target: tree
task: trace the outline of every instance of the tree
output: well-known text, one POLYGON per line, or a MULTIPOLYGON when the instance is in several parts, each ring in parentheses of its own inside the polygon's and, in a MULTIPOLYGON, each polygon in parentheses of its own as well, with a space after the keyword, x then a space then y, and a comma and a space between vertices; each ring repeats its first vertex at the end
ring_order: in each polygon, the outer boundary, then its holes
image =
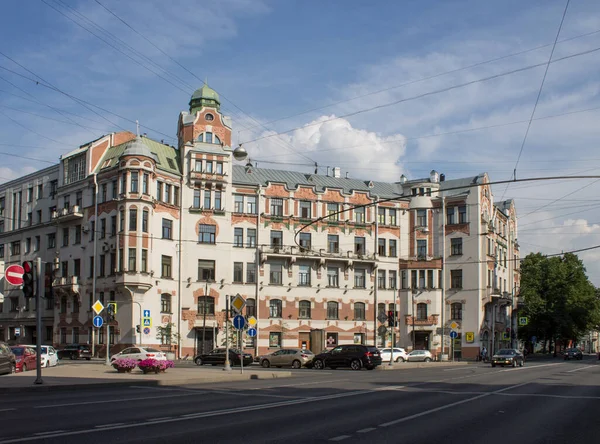
POLYGON ((157 339, 161 341, 162 344, 166 344, 168 347, 168 351, 171 352, 173 342, 174 343, 178 343, 180 336, 175 330, 175 323, 170 322, 163 326, 157 326, 157 339))
POLYGON ((521 264, 521 282, 520 295, 524 298, 525 306, 525 314, 529 319, 529 325, 519 328, 519 337, 524 340, 528 340, 533 336, 537 336, 540 341, 548 342, 555 345, 557 340, 566 341, 571 340, 575 342, 600 322, 600 300, 598 293, 585 274, 585 268, 581 260, 575 254, 566 254, 562 257, 547 257, 539 253, 528 255, 521 264))

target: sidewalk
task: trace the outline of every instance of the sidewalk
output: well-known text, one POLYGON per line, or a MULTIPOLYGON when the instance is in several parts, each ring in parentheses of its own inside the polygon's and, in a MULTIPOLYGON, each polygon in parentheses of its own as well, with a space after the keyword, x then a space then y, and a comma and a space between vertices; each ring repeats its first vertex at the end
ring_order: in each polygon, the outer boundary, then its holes
POLYGON ((44 391, 77 390, 90 388, 128 386, 167 386, 256 379, 270 379, 292 377, 292 371, 274 371, 245 368, 242 375, 239 367, 235 367, 229 372, 224 372, 222 368, 176 367, 159 374, 144 374, 137 368, 131 373, 118 373, 113 368, 101 365, 65 365, 42 369, 42 376, 43 384, 39 385, 34 384, 36 377, 36 371, 31 371, 10 375, 0 376, 0 394, 44 391))

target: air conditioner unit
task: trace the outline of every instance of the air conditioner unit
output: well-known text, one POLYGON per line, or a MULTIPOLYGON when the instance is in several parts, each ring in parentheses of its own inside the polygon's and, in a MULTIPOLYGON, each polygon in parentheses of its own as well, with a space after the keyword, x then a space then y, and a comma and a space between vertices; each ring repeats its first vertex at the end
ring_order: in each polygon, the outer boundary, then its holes
POLYGON ((81 227, 82 232, 84 233, 88 233, 89 231, 89 226, 87 224, 83 224, 81 227))

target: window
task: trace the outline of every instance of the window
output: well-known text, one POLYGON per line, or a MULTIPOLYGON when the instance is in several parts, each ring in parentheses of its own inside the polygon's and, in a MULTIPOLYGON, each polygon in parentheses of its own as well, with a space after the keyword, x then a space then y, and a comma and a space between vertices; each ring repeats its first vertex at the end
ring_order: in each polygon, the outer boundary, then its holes
POLYGON ((207 185, 204 191, 204 203, 203 205, 204 209, 211 209, 211 190, 210 185, 207 185))
POLYGON ((419 270, 419 288, 425 288, 426 280, 426 270, 419 270))
POLYGON ((418 275, 416 270, 411 270, 411 288, 416 289, 414 288, 418 288, 418 275))
POLYGON ((336 213, 339 211, 337 203, 328 203, 327 206, 327 211, 328 219, 334 221, 338 221, 339 219, 339 214, 336 213))
POLYGON ((99 221, 101 222, 100 233, 100 239, 104 239, 106 236, 106 218, 103 218, 99 221))
POLYGON ((256 316, 256 303, 255 299, 251 298, 247 298, 245 308, 247 318, 248 317, 252 316, 256 316))
POLYGON ((282 316, 282 301, 278 299, 271 299, 269 302, 269 317, 272 318, 281 318, 282 316))
POLYGON ((37 223, 40 224, 42 223, 42 210, 37 210, 37 223))
POLYGON ((234 247, 241 248, 244 246, 243 243, 243 228, 234 228, 234 247))
POLYGON ((33 187, 29 187, 27 190, 27 201, 28 203, 32 202, 33 198, 33 187))
POLYGON ((243 213, 244 211, 244 196, 242 195, 234 195, 234 212, 237 213, 243 213))
POLYGON ((161 277, 166 278, 171 278, 172 276, 172 257, 170 256, 162 255, 161 258, 161 277))
POLYGON ((339 306, 338 302, 333 301, 329 301, 328 303, 327 301, 327 319, 338 319, 339 313, 339 306))
POLYGON ((129 248, 128 255, 128 271, 136 271, 136 248, 129 248))
POLYGON ((70 197, 69 195, 65 195, 63 198, 63 208, 68 210, 70 207, 70 197))
POLYGON ((449 225, 455 224, 455 207, 448 207, 446 210, 446 224, 449 225))
POLYGON ((418 259, 425 259, 427 255, 427 240, 422 239, 418 239, 420 240, 417 240, 417 255, 418 259))
POLYGON ((426 303, 418 303, 417 306, 417 315, 416 319, 419 320, 427 320, 428 316, 427 314, 428 310, 428 307, 426 303))
POLYGON ((118 271, 124 271, 124 249, 122 248, 119 249, 118 262, 118 271))
POLYGON ((243 263, 241 262, 234 262, 233 271, 233 282, 236 283, 243 283, 243 263))
POLYGON ((112 198, 113 200, 118 198, 118 182, 117 180, 113 180, 111 184, 112 188, 112 198))
POLYGON ((459 221, 457 221, 461 224, 467 223, 467 207, 465 206, 459 206, 458 209, 459 217, 459 221))
POLYGON ((122 194, 126 193, 127 174, 125 173, 124 172, 121 176, 120 191, 122 194))
POLYGON ((427 227, 427 210, 422 209, 424 210, 417 210, 417 221, 416 226, 419 227, 427 227))
POLYGON ((130 189, 132 193, 138 193, 139 191, 139 172, 137 171, 133 171, 135 172, 131 172, 131 178, 130 189))
POLYGON ((276 231, 272 230, 270 234, 271 243, 271 247, 274 248, 279 248, 283 246, 283 232, 281 231, 276 231))
POLYGON ((327 331, 326 338, 326 347, 336 347, 338 343, 338 333, 328 332, 327 331))
POLYGON ((395 209, 390 209, 388 210, 389 216, 389 224, 395 226, 397 223, 397 217, 396 215, 397 213, 395 209))
POLYGON ((193 206, 191 206, 195 209, 197 209, 201 208, 201 202, 200 204, 201 198, 201 190, 199 189, 194 189, 193 200, 193 206))
POLYGON ((311 217, 311 202, 309 201, 301 201, 300 204, 300 215, 299 213, 300 218, 306 219, 310 219, 311 217))
POLYGON ((379 238, 378 241, 378 254, 381 256, 386 256, 386 239, 379 238))
POLYGON ((310 319, 311 317, 311 302, 306 300, 304 300, 299 302, 299 310, 298 317, 301 319, 310 319))
POLYGON ((171 203, 171 185, 169 184, 164 184, 164 202, 169 203, 171 203))
POLYGON ((386 209, 384 208, 379 207, 378 210, 378 223, 382 225, 385 225, 386 221, 385 217, 386 213, 386 209))
POLYGON ((51 233, 47 235, 48 250, 56 247, 56 237, 55 233, 51 233))
POLYGON ((161 297, 161 313, 171 313, 171 302, 172 298, 170 294, 162 294, 161 297))
POLYGON ((41 244, 41 237, 39 236, 35 236, 34 241, 34 252, 36 252, 40 250, 41 244))
POLYGON ((389 242, 389 256, 392 257, 397 257, 397 241, 392 239, 390 239, 389 242))
POLYGON ((327 269, 328 287, 338 288, 339 286, 339 268, 337 267, 328 267, 327 269))
POLYGON ((159 201, 163 200, 162 199, 162 182, 157 181, 156 198, 159 201))
POLYGON ((327 238, 327 252, 330 253, 339 253, 339 236, 337 235, 328 235, 327 238))
POLYGON ((165 239, 172 239, 172 226, 173 222, 171 220, 167 219, 162 219, 162 238, 165 239))
POLYGON ((68 227, 64 227, 62 231, 62 246, 65 247, 69 245, 69 229, 68 227))
POLYGON ((386 289, 386 271, 384 270, 378 270, 377 273, 377 281, 378 289, 386 289))
MULTIPOLYGON (((144 273, 148 271, 147 264, 148 249, 142 249, 141 254, 141 267, 140 271, 144 273)), ((114 262, 113 257, 114 253, 111 253, 111 262, 113 265, 111 265, 111 270, 113 269, 112 267, 114 266, 114 262)))
MULTIPOLYGON (((64 159, 63 163, 64 173, 64 183, 65 185, 79 181, 84 179, 86 175, 86 153, 74 156, 64 159)), ((53 181, 53 183, 57 181, 53 181)))
POLYGON ((198 281, 215 281, 215 260, 210 260, 198 259, 198 281))
POLYGON ((270 284, 277 285, 282 285, 282 277, 283 265, 281 264, 270 264, 270 271, 269 275, 270 279, 270 284))
MULTIPOLYGON (((72 313, 79 313, 80 309, 79 297, 77 296, 73 296, 72 305, 72 313)), ((79 335, 78 331, 76 331, 78 332, 73 334, 74 338, 79 335)), ((74 330, 78 330, 78 328, 74 328, 74 330)), ((74 343, 78 343, 76 342, 74 341, 74 343)))
POLYGON ((354 287, 357 288, 365 288, 366 286, 365 278, 366 274, 366 270, 364 269, 355 269, 354 272, 354 287))
POLYGON ((132 231, 136 231, 137 229, 137 209, 130 209, 129 212, 129 230, 132 231))
POLYGON ((149 180, 149 175, 148 173, 144 173, 143 176, 142 189, 142 193, 144 194, 148 194, 149 180))
POLYGON ((254 262, 248 262, 246 265, 246 283, 255 283, 256 281, 256 267, 254 262))
POLYGON ((281 348, 282 344, 282 336, 281 332, 270 332, 269 335, 269 347, 272 348, 281 348))
POLYGON ((99 272, 98 276, 102 277, 105 276, 105 255, 103 254, 102 253, 99 257, 99 272))
POLYGON ((27 215, 27 220, 28 226, 31 226, 33 223, 33 214, 32 212, 28 212, 27 215))
POLYGON ((361 302, 358 302, 354 303, 354 320, 360 321, 366 319, 365 312, 365 304, 361 302))
POLYGON ((247 228, 247 247, 250 248, 255 248, 256 246, 256 229, 247 228))
POLYGON ((311 233, 308 233, 302 232, 299 235, 300 252, 306 251, 310 251, 311 247, 311 233))
POLYGON ((299 274, 298 279, 299 277, 298 285, 301 286, 310 286, 311 284, 311 269, 310 265, 299 265, 299 274))
POLYGON ((207 315, 215 315, 215 301, 214 297, 208 296, 200 296, 198 299, 198 314, 202 315, 206 314, 207 315))
POLYGON ((50 182, 50 196, 53 200, 55 198, 57 191, 58 185, 58 181, 56 180, 54 180, 50 182))
POLYGON ((451 255, 462 255, 463 253, 463 248, 462 250, 463 244, 463 239, 461 238, 452 238, 451 241, 451 255))
POLYGON ((42 199, 43 197, 43 184, 38 184, 37 187, 37 199, 42 199))
POLYGON ((279 198, 272 198, 271 201, 271 215, 278 216, 282 216, 283 214, 283 199, 279 198))
POLYGON ((93 220, 90 224, 90 241, 93 241, 96 235, 96 222, 94 221, 93 220))
POLYGON ((215 244, 216 226, 214 225, 201 224, 199 227, 199 243, 211 244, 215 244))
POLYGON ((427 270, 427 287, 430 288, 435 288, 434 283, 434 271, 432 270, 427 270))
POLYGON ((364 224, 365 222, 365 207, 356 207, 358 208, 354 208, 354 219, 356 223, 359 223, 364 224))
MULTIPOLYGON (((147 210, 143 210, 142 217, 142 232, 148 233, 148 225, 149 211, 147 210)), ((116 224, 116 219, 115 221, 115 226, 116 224)))
POLYGON ((62 261, 61 264, 61 276, 67 278, 69 274, 68 269, 68 261, 62 261))
POLYGON ((215 190, 214 195, 214 208, 216 211, 220 211, 223 209, 222 206, 222 192, 219 190, 215 190))
POLYGON ((397 289, 397 271, 393 270, 391 270, 387 273, 389 273, 389 288, 392 289, 397 289))
POLYGON ((460 270, 451 270, 451 288, 456 289, 461 289, 462 287, 462 270, 458 269, 460 270))
POLYGON ((256 214, 257 212, 257 196, 248 196, 246 197, 247 213, 252 214, 256 214))
MULTIPOLYGON (((31 238, 26 238, 25 243, 25 254, 27 254, 31 252, 31 238)), ((4 251, 3 250, 2 253, 0 256, 0 260, 3 259, 4 255, 4 251)), ((4 248, 2 245, 2 251, 3 249, 4 248)))
POLYGON ((221 162, 216 162, 216 168, 215 173, 221 175, 223 174, 223 163, 221 162))
POLYGON ((354 240, 354 250, 355 254, 364 255, 366 251, 366 247, 365 238, 363 237, 355 237, 354 240))
POLYGON ((205 173, 212 173, 213 171, 213 162, 207 160, 205 165, 206 165, 205 173))
POLYGON ((73 275, 77 277, 80 277, 81 273, 81 260, 79 259, 74 259, 74 268, 73 275))
POLYGON ((454 320, 462 320, 462 304, 460 303, 452 303, 451 306, 451 319, 454 320))
POLYGON ((125 210, 123 209, 122 208, 119 212, 120 221, 119 228, 120 231, 124 231, 125 223, 125 210))

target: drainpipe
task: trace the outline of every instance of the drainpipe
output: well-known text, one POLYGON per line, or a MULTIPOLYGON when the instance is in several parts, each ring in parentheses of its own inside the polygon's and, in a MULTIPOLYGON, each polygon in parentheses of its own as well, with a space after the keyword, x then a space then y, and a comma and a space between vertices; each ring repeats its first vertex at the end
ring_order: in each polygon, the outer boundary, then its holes
MULTIPOLYGON (((374 303, 373 318, 374 346, 377 347, 377 322, 378 310, 377 306, 378 300, 378 283, 377 270, 374 263, 373 269, 375 286, 374 284, 374 303)), ((374 260, 377 260, 378 246, 378 232, 379 228, 378 217, 378 200, 376 196, 375 198, 374 214, 375 220, 374 247, 374 260)), ((392 343, 393 341, 393 337, 394 327, 392 324, 392 343)), ((385 348, 385 335, 383 345, 385 348)), ((394 344, 392 344, 392 356, 393 354, 393 348, 394 344)))
MULTIPOLYGON (((259 292, 259 282, 258 278, 259 274, 260 258, 259 236, 260 226, 260 203, 261 187, 262 186, 258 185, 257 194, 257 201, 256 208, 257 216, 255 247, 255 312, 255 316, 257 320, 257 327, 259 326, 260 315, 259 292)), ((261 331, 257 328, 257 333, 254 343, 255 347, 255 357, 258 356, 258 350, 259 336, 258 332, 261 331)))
POLYGON ((445 336, 445 315, 445 294, 446 270, 445 263, 446 241, 445 231, 446 213, 445 198, 442 194, 442 211, 441 215, 442 221, 441 229, 442 233, 442 264, 441 262, 442 270, 441 295, 441 351, 442 349, 441 360, 444 361, 445 342, 444 344, 445 336))
POLYGON ((177 315, 177 358, 181 360, 181 304, 182 296, 181 298, 182 284, 182 243, 183 221, 183 171, 180 179, 179 196, 179 215, 180 213, 179 225, 178 248, 179 252, 178 263, 178 292, 177 315))
MULTIPOLYGON (((93 263, 92 290, 93 295, 92 300, 95 301, 96 299, 96 283, 97 257, 97 240, 98 238, 97 233, 93 233, 94 237, 93 246, 93 263)), ((93 173, 94 189, 95 216, 94 225, 94 232, 96 227, 98 219, 98 190, 97 173, 93 173)), ((91 325, 92 331, 92 356, 96 355, 95 354, 95 328, 91 325)))

